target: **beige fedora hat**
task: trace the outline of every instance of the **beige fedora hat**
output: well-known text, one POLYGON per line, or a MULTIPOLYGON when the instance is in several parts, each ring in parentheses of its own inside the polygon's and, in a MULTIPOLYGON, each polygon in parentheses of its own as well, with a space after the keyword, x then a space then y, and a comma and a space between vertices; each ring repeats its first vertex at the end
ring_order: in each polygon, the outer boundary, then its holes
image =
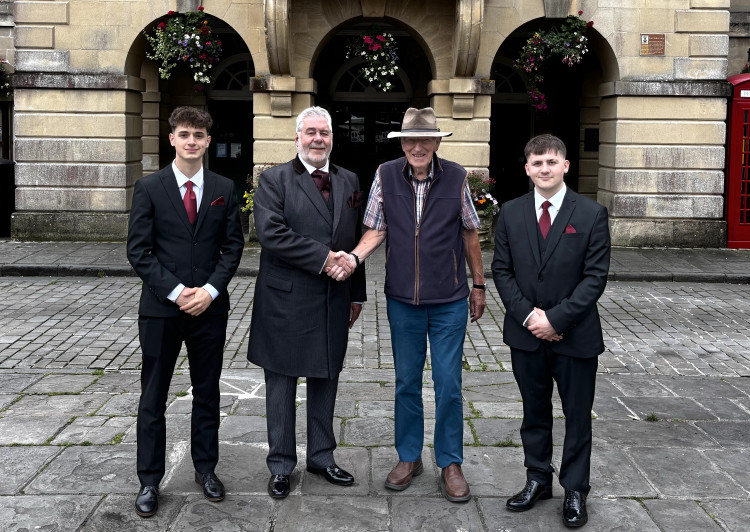
POLYGON ((393 131, 387 134, 387 138, 402 137, 442 137, 451 136, 453 132, 441 132, 437 125, 437 120, 434 110, 430 107, 422 109, 418 109, 411 107, 406 110, 402 124, 402 131, 393 131))

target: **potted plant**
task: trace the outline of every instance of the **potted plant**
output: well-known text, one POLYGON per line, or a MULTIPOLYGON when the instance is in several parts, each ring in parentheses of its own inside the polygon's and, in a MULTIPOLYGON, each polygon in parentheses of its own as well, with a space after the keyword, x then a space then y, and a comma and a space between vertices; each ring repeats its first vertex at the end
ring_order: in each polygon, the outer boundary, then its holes
POLYGON ((479 217, 480 223, 479 234, 480 244, 486 247, 493 245, 494 239, 494 219, 500 208, 498 202, 491 194, 489 190, 496 181, 484 173, 479 171, 474 170, 467 173, 467 179, 474 206, 479 217))

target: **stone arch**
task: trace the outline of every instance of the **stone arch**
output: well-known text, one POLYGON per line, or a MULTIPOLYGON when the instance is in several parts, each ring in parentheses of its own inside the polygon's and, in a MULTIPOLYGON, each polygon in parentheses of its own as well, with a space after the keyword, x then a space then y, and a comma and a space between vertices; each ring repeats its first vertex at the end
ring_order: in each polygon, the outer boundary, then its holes
POLYGON ((404 30, 419 43, 429 61, 433 79, 449 79, 454 76, 455 64, 453 45, 453 28, 456 22, 457 2, 420 0, 407 2, 393 0, 364 0, 357 2, 342 0, 322 0, 313 6, 309 3, 292 3, 289 10, 291 59, 290 76, 301 78, 311 77, 320 54, 330 39, 344 27, 359 23, 382 23, 394 25, 404 30), (446 31, 440 31, 441 28, 450 28, 446 31))

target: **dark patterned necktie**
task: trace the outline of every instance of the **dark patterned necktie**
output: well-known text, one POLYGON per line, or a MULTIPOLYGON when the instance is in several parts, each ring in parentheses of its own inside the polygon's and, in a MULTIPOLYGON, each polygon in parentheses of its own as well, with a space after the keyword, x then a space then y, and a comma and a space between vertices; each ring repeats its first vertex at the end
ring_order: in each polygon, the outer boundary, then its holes
POLYGON ((187 214, 189 222, 192 224, 194 223, 197 216, 197 206, 196 195, 193 189, 193 182, 189 180, 185 183, 187 189, 185 194, 183 197, 183 201, 187 214))
POLYGON ((330 191, 330 185, 329 174, 320 170, 316 170, 312 172, 312 176, 318 189, 321 193, 324 199, 328 202, 330 191))
POLYGON ((551 225, 551 218, 548 209, 551 205, 550 201, 545 201, 542 205, 543 211, 539 219, 539 225, 541 233, 545 240, 551 225))

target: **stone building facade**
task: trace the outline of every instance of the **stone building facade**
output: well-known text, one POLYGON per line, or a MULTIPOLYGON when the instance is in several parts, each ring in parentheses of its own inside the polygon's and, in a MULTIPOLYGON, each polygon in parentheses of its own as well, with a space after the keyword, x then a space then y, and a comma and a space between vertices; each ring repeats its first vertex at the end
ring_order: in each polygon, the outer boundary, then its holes
POLYGON ((615 245, 725 247, 727 223, 724 212, 727 76, 741 68, 736 51, 744 45, 730 45, 730 22, 742 18, 744 0, 277 0, 0 0, 0 48, 15 67, 11 156, 15 163, 15 205, 10 231, 14 239, 124 240, 134 181, 170 161, 166 119, 174 105, 203 105, 217 118, 208 166, 235 179, 240 194, 248 175, 270 163, 284 162, 293 156, 294 117, 302 108, 317 103, 332 110, 336 132, 332 160, 357 171, 366 189, 379 162, 398 155, 398 146, 384 138, 384 132, 397 128, 406 106, 434 107, 442 129, 455 132, 442 143, 439 154, 496 179, 495 192, 503 201, 529 190, 523 168, 522 147, 530 135, 551 131, 566 140, 572 165, 570 186, 608 206, 615 245), (214 85, 203 93, 195 93, 186 74, 178 72, 168 80, 159 79, 157 64, 145 57, 147 43, 143 35, 169 11, 196 10, 199 5, 224 42, 224 58, 216 67, 214 85), (548 28, 580 10, 592 22, 588 54, 577 68, 552 70, 544 83, 550 102, 549 110, 536 113, 528 103, 522 77, 511 68, 522 44, 538 28, 548 28), (374 25, 397 36, 401 66, 396 89, 378 94, 358 73, 357 59, 345 57, 346 41, 374 25), (644 46, 644 35, 658 46, 644 46))

